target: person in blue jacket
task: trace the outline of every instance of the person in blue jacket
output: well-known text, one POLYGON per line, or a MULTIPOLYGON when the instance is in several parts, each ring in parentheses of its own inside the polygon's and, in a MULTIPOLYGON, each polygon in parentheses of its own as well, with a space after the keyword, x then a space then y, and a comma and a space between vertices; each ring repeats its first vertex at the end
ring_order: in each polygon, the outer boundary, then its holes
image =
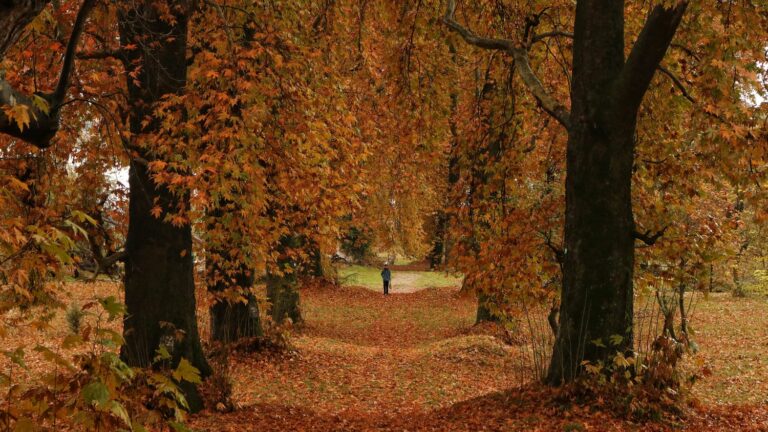
POLYGON ((383 286, 384 294, 388 296, 389 290, 389 288, 391 280, 391 273, 389 269, 387 264, 385 264, 384 268, 381 273, 382 278, 383 282, 383 286))

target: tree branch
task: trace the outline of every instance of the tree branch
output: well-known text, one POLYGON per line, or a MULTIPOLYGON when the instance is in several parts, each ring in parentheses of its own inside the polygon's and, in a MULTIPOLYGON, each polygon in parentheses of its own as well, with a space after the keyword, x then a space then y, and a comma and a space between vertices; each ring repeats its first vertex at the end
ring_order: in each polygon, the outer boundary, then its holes
POLYGON ((663 235, 669 226, 668 225, 663 228, 655 233, 651 234, 651 230, 646 230, 643 234, 637 231, 633 231, 633 238, 643 241, 646 245, 650 246, 655 244, 658 239, 663 236, 663 235))
POLYGON ((120 261, 124 261, 128 256, 128 252, 124 249, 107 256, 100 260, 99 265, 102 269, 107 270, 113 265, 120 261))
POLYGON ((85 22, 95 4, 95 0, 84 0, 76 17, 66 49, 58 83, 56 88, 52 96, 52 108, 57 109, 59 104, 63 101, 70 82, 71 76, 74 66, 77 48, 79 42, 85 26, 85 22))
POLYGON ((454 18, 456 5, 455 0, 448 0, 446 12, 442 20, 449 28, 460 35, 466 43, 485 49, 505 51, 511 55, 515 61, 519 73, 526 86, 537 100, 544 111, 551 115, 567 129, 570 129, 570 114, 567 108, 561 104, 549 94, 531 68, 527 51, 524 47, 517 46, 513 41, 506 39, 486 38, 475 35, 471 30, 460 25, 454 18))
POLYGON ((95 60, 106 59, 110 58, 118 60, 124 60, 124 51, 119 49, 108 49, 101 51, 94 51, 78 53, 76 57, 82 60, 95 60))
POLYGON ((49 147, 52 139, 59 128, 59 109, 69 86, 71 75, 74 68, 76 49, 83 31, 85 20, 95 4, 95 0, 84 0, 76 18, 69 41, 66 48, 59 79, 56 87, 52 94, 38 94, 30 96, 18 92, 0 75, 0 107, 5 107, 0 112, 0 132, 25 141, 41 149, 49 147), (21 116, 28 117, 28 121, 21 124, 16 120, 21 116), (10 115, 10 111, 14 111, 14 116, 10 115))
POLYGON ((114 253, 106 257, 101 258, 95 257, 96 264, 96 268, 93 273, 89 281, 95 281, 99 275, 107 271, 114 265, 119 261, 125 261, 128 257, 128 252, 124 249, 114 253))
POLYGON ((560 247, 555 245, 552 241, 551 234, 548 232, 540 232, 544 239, 545 245, 552 251, 556 261, 561 267, 564 263, 565 255, 564 250, 560 247))
POLYGON ((669 77, 685 98, 695 105, 697 102, 689 93, 681 81, 673 74, 667 69, 660 65, 658 66, 658 70, 668 77, 669 77))
POLYGON ((661 4, 654 7, 633 47, 617 81, 616 96, 615 100, 632 114, 636 113, 655 73, 667 51, 677 30, 688 5, 688 0, 680 0, 673 6, 661 4))
POLYGON ((531 44, 542 41, 548 38, 558 37, 562 37, 566 38, 573 39, 574 37, 573 33, 569 32, 561 31, 550 31, 552 32, 547 32, 536 35, 531 39, 531 44))
POLYGON ((49 2, 51 0, 35 0, 31 1, 27 0, 5 0, 0 2, 0 61, 4 58, 7 51, 16 42, 26 26, 38 16, 49 2))

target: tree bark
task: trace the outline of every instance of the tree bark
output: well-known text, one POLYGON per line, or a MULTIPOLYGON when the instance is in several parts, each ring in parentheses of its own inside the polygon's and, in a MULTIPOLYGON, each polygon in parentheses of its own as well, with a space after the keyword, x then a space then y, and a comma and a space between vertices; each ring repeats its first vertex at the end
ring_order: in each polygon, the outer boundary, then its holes
MULTIPOLYGON (((23 107, 28 116, 29 123, 19 122, 0 109, 0 132, 25 141, 41 149, 49 147, 60 126, 60 110, 67 92, 74 67, 77 47, 84 29, 86 20, 95 5, 95 0, 84 0, 77 14, 63 58, 59 79, 54 90, 49 93, 38 93, 34 95, 23 94, 12 87, 4 78, 4 73, 0 70, 0 106, 23 107), (40 105, 47 105, 47 109, 43 109, 40 105), (40 98, 36 103, 34 98, 40 98)), ((36 0, 13 0, 0 3, 0 61, 4 58, 7 51, 17 41, 26 25, 33 21, 49 2, 36 0)))
POLYGON ((448 0, 443 22, 470 44, 481 48, 504 51, 513 57, 521 79, 543 110, 558 121, 568 132, 567 156, 565 244, 563 267, 564 274, 560 324, 547 379, 553 385, 571 381, 580 373, 583 360, 594 363, 608 361, 616 352, 632 349, 633 316, 634 224, 631 199, 631 171, 634 154, 634 135, 639 107, 652 79, 674 36, 688 5, 686 0, 658 4, 652 10, 626 61, 624 57, 624 1, 579 0, 576 4, 571 93, 571 113, 549 94, 530 66, 527 51, 531 44, 521 45, 511 40, 478 36, 455 20, 456 0, 448 0), (621 336, 619 343, 609 343, 612 337, 621 336))
POLYGON ((48 0, 12 0, 0 2, 0 59, 4 58, 7 51, 13 46, 20 36, 25 27, 30 23, 41 13, 43 9, 50 1, 48 0))
POLYGON ((242 338, 257 337, 263 335, 258 305, 255 297, 251 291, 254 281, 252 273, 246 267, 241 267, 234 278, 235 286, 221 281, 209 286, 211 292, 220 293, 229 289, 236 289, 241 291, 239 295, 245 298, 245 301, 232 301, 225 299, 221 299, 215 302, 210 311, 211 321, 211 336, 212 340, 228 343, 236 341, 242 338))
MULTIPOLYGON (((189 194, 174 194, 165 186, 154 183, 146 163, 154 156, 139 144, 141 138, 160 132, 161 126, 154 113, 155 104, 165 96, 182 92, 186 83, 187 64, 186 57, 188 20, 192 12, 192 5, 185 0, 167 1, 168 10, 174 19, 171 23, 160 18, 156 2, 150 0, 129 7, 119 6, 118 19, 121 46, 125 51, 125 65, 130 111, 131 148, 136 156, 130 162, 129 183, 129 225, 126 244, 125 279, 125 299, 127 313, 124 324, 124 344, 121 355, 130 366, 149 367, 158 348, 162 345, 171 353, 174 365, 183 357, 199 370, 202 376, 207 376, 211 370, 203 354, 197 327, 192 248, 191 225, 174 226, 150 213, 155 205, 159 205, 164 214, 175 212, 180 208, 189 208, 189 194)), ((193 384, 182 382, 192 412, 202 408, 202 400, 193 384)))
POLYGON ((278 251, 279 256, 276 265, 276 271, 269 271, 266 278, 267 296, 271 304, 270 315, 277 324, 289 319, 294 323, 300 323, 302 319, 300 309, 297 274, 299 265, 292 256, 293 252, 301 248, 303 242, 299 235, 284 235, 280 240, 278 251))

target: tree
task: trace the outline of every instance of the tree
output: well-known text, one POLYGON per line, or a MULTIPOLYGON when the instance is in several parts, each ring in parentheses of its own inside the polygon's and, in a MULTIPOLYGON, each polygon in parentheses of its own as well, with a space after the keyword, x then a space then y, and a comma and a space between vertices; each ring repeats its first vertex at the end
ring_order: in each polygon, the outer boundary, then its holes
POLYGON ((624 2, 581 1, 577 3, 574 21, 571 109, 555 100, 542 85, 529 64, 528 50, 535 37, 516 44, 513 40, 478 37, 455 20, 455 1, 450 1, 443 21, 467 42, 480 47, 507 52, 515 60, 520 76, 545 111, 556 119, 568 132, 563 284, 559 329, 547 380, 551 384, 571 381, 579 374, 583 361, 597 362, 608 361, 617 351, 624 352, 633 349, 633 287, 635 226, 632 210, 631 185, 637 115, 644 95, 673 38, 688 5, 686 1, 658 5, 653 8, 628 57, 624 54, 624 2), (608 343, 618 337, 620 343, 608 343))
MULTIPOLYGON (((118 24, 127 82, 131 138, 128 145, 132 153, 130 164, 129 225, 126 244, 125 275, 125 299, 127 314, 124 324, 124 344, 121 353, 129 365, 143 367, 151 365, 158 349, 165 346, 176 364, 184 357, 205 376, 211 372, 203 353, 197 327, 191 225, 182 215, 190 206, 189 192, 175 193, 166 185, 157 183, 153 178, 151 166, 163 165, 169 162, 158 158, 162 153, 156 147, 170 144, 159 136, 164 121, 159 109, 172 110, 164 115, 181 115, 181 108, 161 104, 184 92, 187 76, 187 30, 194 3, 182 0, 165 2, 146 1, 136 5, 122 5, 118 10, 118 24)), ((184 382, 191 409, 200 409, 202 402, 192 384, 184 382)), ((184 141, 173 145, 184 146, 184 141)), ((182 170, 178 175, 189 174, 182 170)))
POLYGON ((208 214, 207 235, 209 239, 206 261, 206 281, 209 291, 215 299, 210 309, 211 321, 211 339, 225 343, 237 341, 238 339, 263 335, 258 303, 252 291, 256 277, 255 266, 247 264, 253 260, 246 256, 249 249, 248 245, 240 244, 227 246, 227 242, 246 238, 238 233, 231 235, 231 224, 225 223, 240 212, 237 204, 231 202, 224 204, 220 203, 208 214))

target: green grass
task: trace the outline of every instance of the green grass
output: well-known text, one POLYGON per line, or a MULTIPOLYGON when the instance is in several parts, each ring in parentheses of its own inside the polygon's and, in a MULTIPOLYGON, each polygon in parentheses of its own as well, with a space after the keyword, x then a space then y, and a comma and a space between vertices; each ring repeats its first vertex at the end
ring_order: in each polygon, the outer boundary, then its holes
MULTIPOLYGON (((400 271, 392 270, 392 282, 393 286, 399 286, 403 284, 415 289, 420 289, 434 287, 442 287, 457 286, 461 284, 462 277, 443 272, 423 271, 400 271)), ((380 273, 381 269, 373 267, 354 265, 340 267, 338 272, 341 283, 348 286, 360 286, 375 290, 381 290, 382 281, 380 273)))
POLYGON ((380 269, 365 266, 354 265, 350 266, 343 266, 338 269, 338 273, 339 279, 343 285, 352 286, 364 286, 370 288, 376 288, 378 289, 381 283, 380 269))
MULTIPOLYGON (((462 276, 453 275, 449 273, 428 271, 429 272, 403 272, 412 274, 418 276, 413 285, 418 288, 444 287, 453 286, 460 286, 462 282, 462 276)), ((397 282, 396 275, 394 273, 393 278, 395 283, 397 282)))

